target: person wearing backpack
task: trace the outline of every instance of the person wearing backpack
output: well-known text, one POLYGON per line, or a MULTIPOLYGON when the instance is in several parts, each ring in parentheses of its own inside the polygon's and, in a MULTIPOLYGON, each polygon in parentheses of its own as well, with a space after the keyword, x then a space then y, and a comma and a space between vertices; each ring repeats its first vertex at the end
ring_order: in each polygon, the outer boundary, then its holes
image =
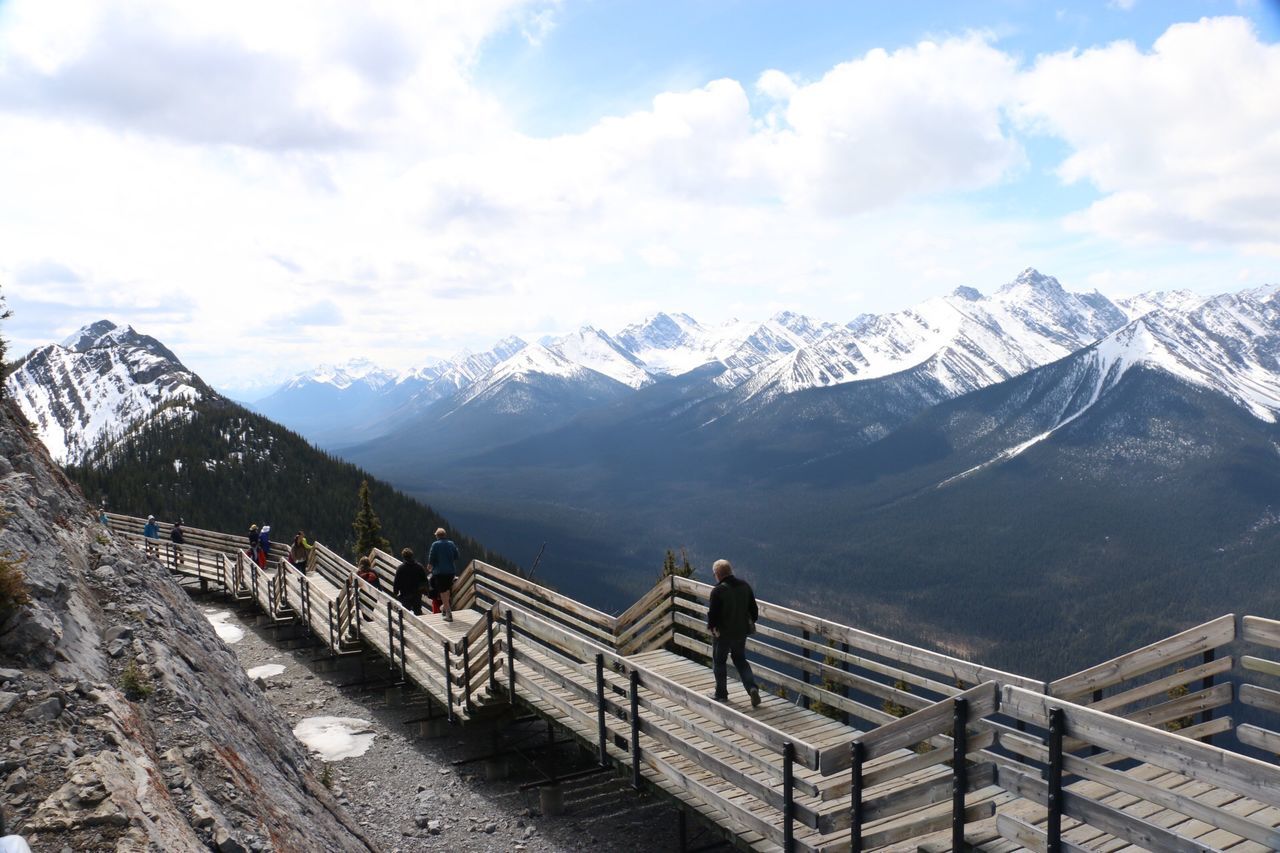
POLYGON ((447 538, 447 533, 444 528, 438 528, 435 532, 435 540, 429 550, 427 561, 431 569, 432 593, 440 598, 444 621, 453 622, 451 603, 451 590, 456 574, 456 562, 459 558, 459 551, 455 543, 447 538))
POLYGON ((144 549, 147 556, 154 558, 159 556, 159 540, 160 536, 158 524, 155 519, 155 515, 149 515, 146 523, 143 528, 142 534, 144 538, 144 549))
POLYGON ((183 519, 179 518, 171 527, 170 535, 175 565, 180 564, 184 562, 183 551, 183 545, 185 536, 183 528, 183 519))

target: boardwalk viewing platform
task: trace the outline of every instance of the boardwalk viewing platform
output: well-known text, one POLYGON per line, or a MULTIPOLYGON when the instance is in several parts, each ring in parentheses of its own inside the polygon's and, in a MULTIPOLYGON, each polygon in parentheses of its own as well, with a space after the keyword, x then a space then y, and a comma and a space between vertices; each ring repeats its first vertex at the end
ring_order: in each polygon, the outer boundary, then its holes
MULTIPOLYGON (((758 682, 772 690, 755 709, 732 680, 728 703, 714 701, 705 620, 711 586, 667 577, 616 617, 481 561, 469 564, 454 585, 455 622, 409 613, 385 592, 356 577, 353 564, 317 542, 305 572, 287 563, 284 545, 273 544, 267 570, 247 558, 243 536, 189 528, 180 550, 169 543, 165 526, 153 551, 176 575, 255 606, 267 619, 304 628, 334 656, 375 654, 404 686, 423 691, 457 724, 530 709, 564 731, 635 785, 660 792, 742 849, 766 851, 1137 851, 1260 851, 1280 849, 1280 768, 1272 761, 1280 748, 1280 621, 1229 614, 1050 683, 1019 676, 762 601, 759 624, 747 647, 758 682), (1226 713, 1234 708, 1251 720, 1239 723, 1226 713)), ((142 519, 109 514, 109 528, 143 548, 142 519)), ((397 560, 378 550, 373 564, 388 590, 397 560)))

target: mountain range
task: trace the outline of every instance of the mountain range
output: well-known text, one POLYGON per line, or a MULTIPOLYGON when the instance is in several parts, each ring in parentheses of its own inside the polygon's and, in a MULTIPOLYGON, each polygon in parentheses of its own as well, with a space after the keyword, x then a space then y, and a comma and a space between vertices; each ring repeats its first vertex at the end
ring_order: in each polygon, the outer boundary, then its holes
MULTIPOLYGON (((762 595, 1024 671, 1060 671, 1177 630, 1203 615, 1280 604, 1266 580, 1280 536, 1280 300, 1275 286, 1206 298, 1180 291, 1112 301, 1097 293, 1071 293, 1053 278, 1029 269, 987 295, 968 287, 899 312, 831 323, 784 311, 765 321, 704 325, 686 314, 661 313, 610 334, 592 326, 534 343, 509 338, 490 350, 396 374, 364 362, 302 374, 256 407, 423 502, 448 506, 451 517, 496 550, 522 559, 549 543, 540 576, 604 608, 620 605, 651 584, 666 548, 686 547, 697 566, 730 555, 762 595), (1069 640, 1044 649, 1029 639, 1047 625, 1069 640)), ((96 325, 60 347, 38 349, 13 371, 7 386, 30 417, 60 424, 50 435, 68 449, 94 446, 77 471, 139 455, 139 443, 110 456, 130 427, 82 401, 115 401, 99 389, 105 353, 58 374, 40 365, 72 363, 98 348, 125 349, 126 333, 96 325), (53 392, 32 392, 54 374, 64 377, 53 392)), ((167 413, 179 407, 152 389, 123 398, 151 400, 172 447, 191 419, 167 413)), ((207 395, 197 377, 186 385, 207 395)))

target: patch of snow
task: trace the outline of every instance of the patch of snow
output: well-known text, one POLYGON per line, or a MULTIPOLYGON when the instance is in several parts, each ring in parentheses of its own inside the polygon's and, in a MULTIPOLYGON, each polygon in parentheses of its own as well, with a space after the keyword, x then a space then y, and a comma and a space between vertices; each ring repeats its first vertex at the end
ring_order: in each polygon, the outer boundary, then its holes
POLYGON ((314 754, 325 761, 335 761, 363 755, 373 743, 375 735, 371 730, 372 725, 369 721, 353 718, 322 716, 302 719, 293 729, 294 735, 314 754))
POLYGON ((274 677, 280 675, 285 671, 286 667, 280 664, 264 664, 247 669, 246 672, 250 679, 254 679, 261 678, 265 679, 274 677))
POLYGON ((231 622, 232 614, 228 611, 218 611, 214 612, 206 612, 206 617, 213 626, 218 637, 228 644, 233 644, 242 640, 244 636, 244 630, 239 626, 231 622))

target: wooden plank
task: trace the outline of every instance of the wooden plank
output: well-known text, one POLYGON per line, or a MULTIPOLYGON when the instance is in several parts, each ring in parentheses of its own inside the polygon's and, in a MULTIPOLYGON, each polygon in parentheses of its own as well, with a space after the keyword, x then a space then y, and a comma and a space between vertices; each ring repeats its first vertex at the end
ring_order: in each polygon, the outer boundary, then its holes
POLYGON ((522 592, 547 604, 559 607, 590 624, 610 637, 615 634, 616 620, 611 616, 581 603, 569 597, 490 565, 477 561, 478 579, 482 578, 486 581, 500 584, 522 592))
POLYGON ((817 770, 818 750, 790 734, 762 723, 724 704, 690 690, 677 682, 667 679, 649 668, 617 655, 607 648, 582 640, 513 605, 511 613, 532 630, 536 628, 548 636, 555 637, 581 650, 581 657, 588 659, 599 653, 605 654, 607 663, 616 662, 639 673, 643 684, 649 690, 693 709, 716 724, 744 735, 780 754, 785 743, 792 743, 795 748, 797 764, 817 770))
POLYGON ((1235 639, 1235 615, 1228 614, 1069 676, 1057 680, 1049 684, 1049 695, 1072 699, 1183 660, 1193 655, 1217 648, 1235 639))
MULTIPOLYGON (((857 736, 852 740, 865 746, 865 758, 869 760, 924 741, 929 737, 950 732, 956 699, 965 699, 970 703, 969 719, 976 720, 995 712, 998 707, 998 684, 987 682, 950 699, 944 699, 929 707, 895 720, 869 732, 857 736)), ((841 765, 833 752, 823 755, 824 773, 850 767, 849 749, 844 749, 845 757, 841 765)))
POLYGON ((1152 681, 1094 702, 1084 702, 1078 703, 1097 710, 1114 712, 1126 705, 1166 693, 1171 689, 1190 684, 1230 671, 1233 666, 1233 658, 1229 655, 1195 667, 1177 672, 1163 678, 1152 681))
POLYGON ((1240 689, 1239 696, 1241 702, 1246 705, 1273 712, 1280 713, 1280 691, 1270 689, 1251 684, 1243 684, 1240 689))
MULTIPOLYGON (((1132 844, 1164 853, 1205 853, 1211 849, 1130 813, 1116 809, 1079 794, 1068 788, 1062 791, 1062 805, 1064 814, 1132 844)), ((999 784, 1010 792, 1043 805, 1048 803, 1048 786, 1046 782, 1029 774, 1002 768, 999 774, 999 784)))
POLYGON ((562 623, 566 626, 589 636, 596 641, 605 643, 612 647, 614 640, 613 630, 603 628, 568 612, 561 612, 558 604, 549 602, 536 595, 528 594, 520 589, 496 583, 489 578, 481 576, 477 581, 477 595, 492 600, 509 600, 551 621, 562 623))
MULTIPOLYGON (((1241 743, 1268 751, 1273 754, 1280 755, 1280 734, 1251 724, 1242 724, 1236 728, 1235 733, 1237 738, 1241 743)), ((1280 802, 1274 799, 1265 802, 1280 802)))
MULTIPOLYGON (((885 819, 907 812, 950 800, 954 785, 953 775, 949 772, 883 795, 870 797, 863 801, 864 814, 867 822, 885 819)), ((993 763, 986 762, 968 767, 968 793, 994 784, 996 773, 993 763)), ((825 832, 832 831, 826 827, 844 828, 850 825, 850 816, 847 809, 841 809, 842 821, 833 816, 831 821, 823 827, 825 832)))
POLYGON ((1243 616, 1241 636, 1244 641, 1274 648, 1280 649, 1280 621, 1254 616, 1243 616))
POLYGON ((671 610, 674 587, 669 578, 663 578, 635 602, 615 618, 615 630, 618 641, 622 642, 627 635, 635 631, 639 623, 650 617, 654 611, 671 610))
MULTIPOLYGON (((1019 818, 1007 813, 997 813, 996 818, 996 827, 1001 836, 1035 853, 1048 853, 1048 837, 1044 831, 1019 818)), ((1090 849, 1063 839, 1061 849, 1067 853, 1094 853, 1090 849)))
POLYGON ((1196 715, 1204 711, 1227 705, 1232 701, 1233 685, 1229 682, 1223 682, 1211 688, 1191 693, 1163 703, 1134 711, 1123 717, 1145 725, 1155 726, 1184 717, 1196 715))
POLYGON ((1246 655, 1241 657, 1241 661, 1242 665, 1245 669, 1262 673, 1273 676, 1280 677, 1280 663, 1266 659, 1246 655))
MULTIPOLYGON (((899 662, 944 675, 948 681, 962 680, 971 683, 994 681, 1003 684, 1012 684, 1035 690, 1044 690, 1044 683, 896 641, 764 601, 757 600, 761 618, 789 625, 818 634, 828 640, 842 642, 899 662)), ((676 578, 675 583, 677 591, 708 599, 712 587, 684 578, 676 578)))
MULTIPOLYGON (((1280 831, 1242 818, 1179 791, 1171 790, 1169 783, 1175 780, 1188 781, 1179 774, 1166 774, 1167 780, 1162 785, 1146 781, 1131 772, 1120 772, 1083 757, 1064 755, 1064 772, 1080 777, 1207 824, 1233 833, 1238 836, 1280 849, 1280 831)), ((1032 739, 1002 735, 1001 744, 1011 751, 1037 761, 1047 762, 1048 750, 1044 745, 1032 739)), ((1210 787, 1206 782, 1200 788, 1210 787)))
POLYGON ((1046 726, 1050 707, 1062 707, 1066 713, 1068 731, 1071 735, 1107 749, 1223 787, 1265 802, 1280 802, 1280 770, 1270 764, 1127 720, 1010 686, 1002 689, 1001 712, 1046 726))
MULTIPOLYGON (((949 804, 939 804, 900 819, 891 821, 889 825, 872 829, 863 833, 864 849, 871 850, 899 843, 947 828, 952 824, 952 810, 949 804)), ((964 813, 965 822, 969 823, 991 818, 995 813, 995 805, 988 800, 966 805, 964 813)))

